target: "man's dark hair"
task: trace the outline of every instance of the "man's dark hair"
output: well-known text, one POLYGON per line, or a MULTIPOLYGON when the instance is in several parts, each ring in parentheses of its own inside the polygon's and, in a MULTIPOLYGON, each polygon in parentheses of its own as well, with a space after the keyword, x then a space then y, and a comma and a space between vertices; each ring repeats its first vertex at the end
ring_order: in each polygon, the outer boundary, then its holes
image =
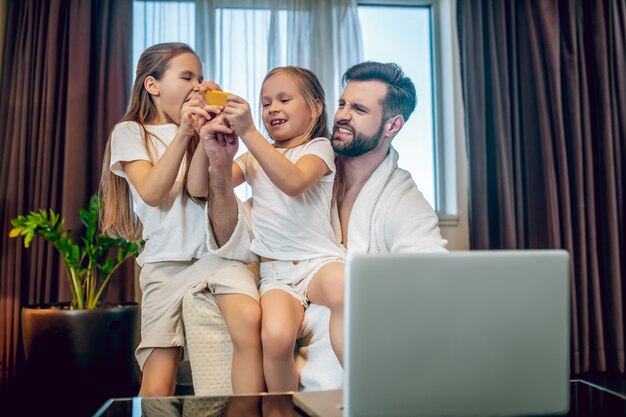
POLYGON ((380 81, 388 85, 388 91, 386 95, 382 100, 383 114, 384 120, 396 115, 401 114, 406 121, 415 109, 417 103, 417 99, 415 86, 409 77, 405 76, 401 68, 396 63, 383 63, 371 61, 367 61, 355 65, 349 68, 344 74, 342 80, 344 88, 350 81, 380 81))

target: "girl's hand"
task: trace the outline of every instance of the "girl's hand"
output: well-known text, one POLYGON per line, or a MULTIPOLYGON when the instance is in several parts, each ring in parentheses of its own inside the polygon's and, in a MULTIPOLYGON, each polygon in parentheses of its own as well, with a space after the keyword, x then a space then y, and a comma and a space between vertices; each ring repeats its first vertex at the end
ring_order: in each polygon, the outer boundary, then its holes
POLYGON ((239 96, 233 95, 228 96, 228 103, 224 110, 224 115, 230 126, 235 133, 244 139, 248 137, 250 133, 256 131, 252 117, 249 103, 239 96))
POLYGON ((213 81, 203 81, 203 82, 197 85, 196 87, 197 91, 204 92, 213 90, 217 90, 222 91, 220 86, 216 83, 213 81))
POLYGON ((186 137, 191 137, 197 131, 217 114, 221 113, 221 106, 210 106, 205 103, 195 94, 192 98, 186 101, 181 108, 181 117, 178 131, 186 137))
MULTIPOLYGON (((197 85, 194 89, 195 93, 191 99, 186 102, 181 110, 181 127, 183 123, 191 124, 194 131, 199 133, 200 129, 209 121, 217 115, 219 115, 223 110, 223 106, 208 105, 202 94, 203 92, 211 90, 221 90, 220 86, 216 83, 212 81, 205 81, 197 85), (205 111, 194 111, 189 107, 197 107, 205 111), (185 110, 187 113, 187 117, 185 117, 185 110)), ((183 130, 185 133, 190 134, 189 126, 185 126, 183 130)))

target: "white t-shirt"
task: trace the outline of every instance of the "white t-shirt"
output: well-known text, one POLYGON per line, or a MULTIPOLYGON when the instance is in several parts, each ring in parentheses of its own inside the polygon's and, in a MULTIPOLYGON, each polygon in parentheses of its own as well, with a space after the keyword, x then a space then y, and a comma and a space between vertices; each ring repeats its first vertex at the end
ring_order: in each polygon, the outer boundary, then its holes
POLYGON ((272 183, 252 154, 248 152, 242 155, 235 161, 241 168, 248 183, 252 188, 253 205, 251 215, 254 238, 250 250, 260 256, 280 260, 300 260, 326 256, 345 257, 345 249, 336 243, 335 235, 330 220, 333 183, 335 175, 334 152, 329 140, 325 138, 315 138, 304 144, 289 149, 277 148, 286 158, 295 164, 303 155, 315 155, 323 160, 331 172, 306 192, 296 197, 288 196, 272 183))
POLYGON ((177 129, 176 124, 156 125, 146 126, 146 130, 159 138, 150 137, 152 155, 151 159, 144 143, 142 129, 138 123, 129 121, 118 123, 111 134, 111 156, 110 169, 116 174, 126 179, 132 194, 133 210, 143 225, 143 238, 146 242, 144 249, 137 259, 138 264, 165 261, 182 261, 201 257, 207 253, 204 208, 187 197, 183 202, 184 168, 186 163, 184 158, 173 186, 159 206, 151 207, 143 201, 123 170, 120 162, 128 162, 138 160, 144 160, 154 163, 161 157, 175 136, 177 129))

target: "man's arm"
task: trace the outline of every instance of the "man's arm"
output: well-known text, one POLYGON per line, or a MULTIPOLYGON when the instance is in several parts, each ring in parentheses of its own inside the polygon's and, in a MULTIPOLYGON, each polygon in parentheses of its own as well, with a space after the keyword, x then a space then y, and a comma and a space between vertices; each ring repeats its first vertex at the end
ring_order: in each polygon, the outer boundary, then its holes
POLYGON ((402 184, 395 184, 394 191, 398 191, 393 198, 388 198, 394 203, 390 205, 388 213, 383 224, 385 231, 384 236, 391 253, 446 252, 447 241, 442 238, 438 224, 438 217, 430 205, 410 180, 402 184))
POLYGON ((211 164, 209 167, 209 178, 207 210, 208 219, 212 230, 215 241, 218 247, 221 247, 230 240, 237 224, 238 216, 237 217, 238 209, 236 197, 232 185, 232 161, 228 164, 211 164))
POLYGON ((215 255, 248 263, 258 261, 258 257, 250 251, 252 236, 249 206, 240 203, 233 190, 233 185, 243 179, 243 174, 237 165, 232 163, 238 148, 237 136, 203 136, 205 128, 200 131, 206 153, 209 159, 208 176, 208 191, 206 209, 207 244, 209 251, 215 255))

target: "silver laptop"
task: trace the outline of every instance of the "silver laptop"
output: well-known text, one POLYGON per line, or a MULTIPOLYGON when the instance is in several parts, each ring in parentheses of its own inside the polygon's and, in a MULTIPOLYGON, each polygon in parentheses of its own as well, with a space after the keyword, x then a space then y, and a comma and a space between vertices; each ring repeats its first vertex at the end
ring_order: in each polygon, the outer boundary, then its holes
POLYGON ((569 255, 564 251, 472 251, 444 254, 394 255, 362 255, 350 257, 347 262, 346 284, 344 414, 351 417, 410 416, 505 416, 567 413, 569 405, 569 255))

